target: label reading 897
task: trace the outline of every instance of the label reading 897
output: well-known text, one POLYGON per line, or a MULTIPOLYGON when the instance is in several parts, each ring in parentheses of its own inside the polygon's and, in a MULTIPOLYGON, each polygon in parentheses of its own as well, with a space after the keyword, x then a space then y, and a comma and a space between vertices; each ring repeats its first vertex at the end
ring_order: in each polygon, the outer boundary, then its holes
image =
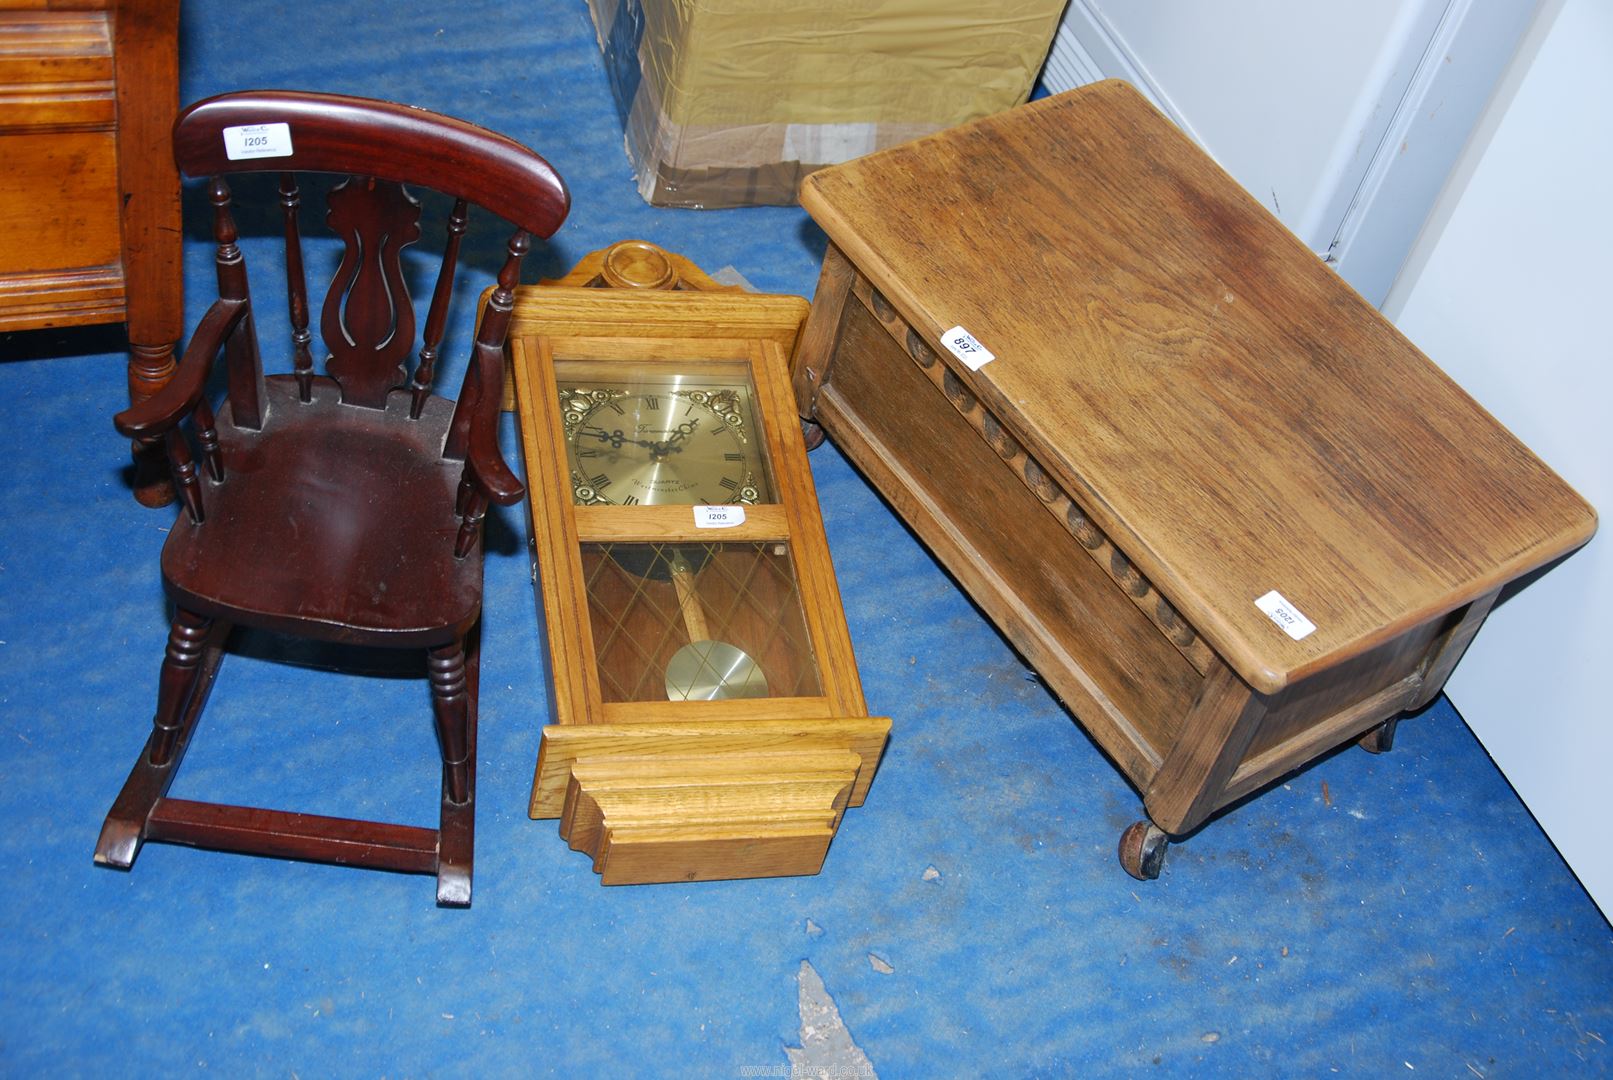
POLYGON ((977 371, 985 364, 995 359, 995 355, 985 348, 969 331, 960 325, 954 327, 942 334, 940 342, 972 371, 977 371))

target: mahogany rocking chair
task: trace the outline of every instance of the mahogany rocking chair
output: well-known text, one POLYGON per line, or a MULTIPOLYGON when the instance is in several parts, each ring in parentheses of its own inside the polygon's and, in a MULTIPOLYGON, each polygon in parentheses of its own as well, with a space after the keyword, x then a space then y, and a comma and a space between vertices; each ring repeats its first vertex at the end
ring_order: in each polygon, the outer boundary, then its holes
POLYGON ((99 835, 96 863, 128 869, 146 840, 437 875, 439 905, 470 904, 474 831, 477 638, 482 589, 481 525, 488 503, 513 504, 525 491, 497 449, 503 346, 520 267, 533 235, 549 238, 567 216, 570 196, 545 160, 511 140, 457 120, 381 101, 289 92, 224 94, 189 107, 174 124, 174 153, 182 174, 211 177, 219 297, 200 322, 169 385, 155 397, 116 416, 121 434, 165 445, 183 510, 161 553, 163 583, 176 609, 162 666, 152 733, 99 835), (214 679, 233 623, 340 644, 425 649, 443 772, 440 827, 432 829, 166 798, 214 679), (226 173, 280 172, 293 359, 291 373, 264 376, 226 173), (507 256, 482 316, 457 404, 430 392, 470 203, 515 224, 507 256), (313 373, 296 172, 348 174, 329 196, 327 221, 346 244, 321 314, 327 374, 313 373), (420 208, 404 184, 428 187, 453 198, 443 257, 412 376, 404 368, 413 347, 415 318, 400 264, 400 250, 420 237, 420 208), (210 369, 221 348, 227 364, 227 401, 215 416, 206 394, 210 369))

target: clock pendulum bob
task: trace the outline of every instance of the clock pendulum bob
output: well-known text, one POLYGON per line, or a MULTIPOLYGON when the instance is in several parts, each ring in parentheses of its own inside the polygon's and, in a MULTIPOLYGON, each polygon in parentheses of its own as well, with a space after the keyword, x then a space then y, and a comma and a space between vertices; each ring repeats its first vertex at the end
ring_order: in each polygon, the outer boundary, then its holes
POLYGON ((698 588, 698 578, 715 553, 714 545, 668 545, 647 548, 641 545, 617 545, 609 551, 611 561, 643 580, 669 583, 675 591, 677 611, 686 634, 685 643, 666 661, 664 684, 668 701, 708 701, 769 696, 768 682, 761 665, 740 646, 717 638, 710 629, 698 588))
POLYGON ((670 563, 672 582, 677 590, 679 605, 688 635, 688 643, 677 651, 667 665, 665 685, 669 700, 713 700, 766 697, 768 693, 767 680, 759 664, 738 646, 713 638, 708 631, 702 606, 694 584, 695 570, 680 556, 670 563))

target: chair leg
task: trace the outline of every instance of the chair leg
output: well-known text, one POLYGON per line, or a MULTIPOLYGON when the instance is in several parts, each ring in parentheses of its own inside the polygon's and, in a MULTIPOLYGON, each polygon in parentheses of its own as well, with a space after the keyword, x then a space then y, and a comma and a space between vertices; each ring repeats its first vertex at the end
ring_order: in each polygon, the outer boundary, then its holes
POLYGON ((230 628, 229 623, 215 622, 181 608, 173 621, 159 681, 158 703, 149 740, 103 824, 95 851, 95 863, 122 869, 130 868, 146 835, 151 811, 163 798, 174 777, 210 691, 223 656, 223 646, 230 628))
POLYGON ((153 766, 165 766, 171 758, 181 719, 197 684, 203 650, 212 620, 179 608, 172 623, 160 677, 157 709, 154 715, 149 757, 153 766))
POLYGON ((471 898, 474 847, 475 775, 479 671, 479 624, 464 641, 432 650, 428 657, 434 706, 444 762, 439 828, 437 870, 438 880, 437 901, 440 906, 469 907, 471 898))
POLYGON ((454 803, 464 803, 468 792, 466 761, 467 751, 468 699, 467 693, 465 653, 463 639, 429 651, 428 665, 433 705, 443 761, 445 789, 454 803))
POLYGON ((463 640, 430 651, 428 662, 435 715, 442 745, 443 779, 438 830, 166 798, 219 669, 231 625, 181 610, 173 622, 159 686, 159 700, 151 735, 105 821, 95 852, 95 863, 129 870, 144 841, 164 841, 223 850, 438 875, 437 901, 440 906, 470 906, 474 841, 476 731, 479 665, 479 625, 463 640))

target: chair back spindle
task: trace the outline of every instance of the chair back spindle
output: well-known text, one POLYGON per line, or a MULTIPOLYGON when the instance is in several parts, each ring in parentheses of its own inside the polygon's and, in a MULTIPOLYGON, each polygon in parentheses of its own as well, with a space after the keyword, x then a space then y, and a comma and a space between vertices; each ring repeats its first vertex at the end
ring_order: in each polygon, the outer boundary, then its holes
POLYGON ((218 250, 215 258, 220 299, 245 301, 248 309, 226 341, 227 384, 233 422, 236 426, 251 430, 261 429, 266 413, 266 397, 257 340, 250 309, 250 292, 245 262, 237 242, 238 232, 231 209, 231 193, 223 176, 217 174, 211 179, 210 191, 214 214, 214 235, 218 250))
POLYGON ((290 321, 292 326, 293 366, 298 385, 300 401, 310 402, 313 372, 306 285, 299 226, 300 193, 294 173, 280 173, 280 198, 284 219, 286 279, 290 321))
POLYGON ((468 206, 464 197, 455 201, 447 227, 448 237, 426 322, 421 350, 412 383, 411 419, 418 419, 429 395, 445 327, 448 308, 452 297, 453 283, 461 241, 467 229, 468 206))
POLYGON ((515 288, 518 283, 521 264, 531 245, 530 234, 519 228, 508 241, 506 257, 481 317, 444 454, 447 458, 462 459, 466 454, 472 415, 483 401, 502 401, 503 350, 513 309, 515 288))

